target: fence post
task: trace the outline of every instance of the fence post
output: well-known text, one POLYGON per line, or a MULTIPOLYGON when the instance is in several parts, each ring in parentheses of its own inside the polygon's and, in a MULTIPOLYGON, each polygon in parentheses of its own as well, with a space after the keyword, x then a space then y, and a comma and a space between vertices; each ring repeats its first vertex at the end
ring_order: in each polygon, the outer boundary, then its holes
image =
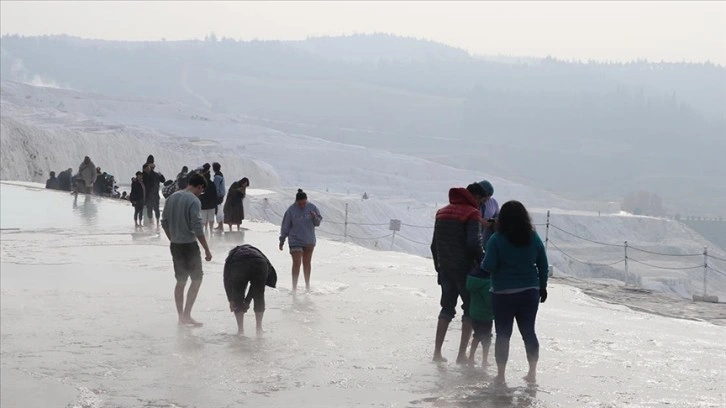
POLYGON ((628 243, 626 240, 624 243, 624 258, 625 278, 625 285, 627 286, 629 281, 629 277, 628 258, 627 251, 628 247, 628 243))
POLYGON ((396 234, 396 230, 393 230, 392 238, 391 249, 392 251, 394 247, 394 245, 396 234))
POLYGON ((703 293, 704 299, 707 295, 707 277, 708 261, 708 257, 707 246, 704 246, 704 265, 703 286, 703 293))
POLYGON ((345 206, 345 212, 344 231, 344 242, 347 242, 347 237, 348 219, 348 203, 346 203, 345 206))
POLYGON ((548 240, 550 221, 550 210, 548 210, 547 213, 546 226, 545 245, 545 250, 547 253, 548 247, 548 240))

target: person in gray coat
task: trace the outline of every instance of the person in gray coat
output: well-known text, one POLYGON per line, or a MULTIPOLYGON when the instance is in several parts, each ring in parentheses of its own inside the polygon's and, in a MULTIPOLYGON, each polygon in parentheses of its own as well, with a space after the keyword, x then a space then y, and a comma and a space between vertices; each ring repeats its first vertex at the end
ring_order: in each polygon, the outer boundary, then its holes
POLYGON ((77 192, 88 194, 92 193, 92 188, 97 176, 96 171, 96 167, 95 165, 88 156, 85 156, 83 161, 79 167, 78 177, 76 181, 77 185, 77 192))
POLYGON ((306 290, 310 291, 311 260, 316 243, 315 228, 321 224, 322 217, 319 211, 315 205, 308 202, 306 193, 302 189, 298 189, 295 203, 288 208, 284 215, 281 226, 281 231, 279 239, 279 248, 282 252, 286 238, 288 240, 290 252, 293 261, 292 270, 292 276, 293 292, 297 291, 297 286, 301 264, 303 266, 306 290))

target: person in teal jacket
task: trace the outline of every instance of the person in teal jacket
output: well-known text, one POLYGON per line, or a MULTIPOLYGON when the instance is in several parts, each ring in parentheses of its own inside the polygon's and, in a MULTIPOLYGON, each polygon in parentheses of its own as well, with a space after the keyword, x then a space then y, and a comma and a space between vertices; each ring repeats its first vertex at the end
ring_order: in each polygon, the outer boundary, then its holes
POLYGON ((542 241, 534 230, 527 209, 519 201, 509 201, 502 206, 498 220, 498 230, 489 239, 484 259, 481 268, 492 275, 492 306, 496 330, 495 355, 498 372, 495 382, 501 383, 505 382, 505 372, 509 351, 509 344, 515 318, 524 343, 530 372, 523 378, 528 382, 536 382, 536 370, 539 354, 539 344, 535 331, 535 324, 539 303, 544 303, 547 298, 548 261, 542 241))
POLYGON ((471 271, 467 277, 466 288, 470 294, 470 314, 474 334, 469 357, 470 364, 474 364, 476 351, 478 344, 481 343, 483 352, 482 366, 486 366, 491 343, 493 320, 493 314, 491 304, 491 280, 489 274, 485 271, 477 267, 471 271))

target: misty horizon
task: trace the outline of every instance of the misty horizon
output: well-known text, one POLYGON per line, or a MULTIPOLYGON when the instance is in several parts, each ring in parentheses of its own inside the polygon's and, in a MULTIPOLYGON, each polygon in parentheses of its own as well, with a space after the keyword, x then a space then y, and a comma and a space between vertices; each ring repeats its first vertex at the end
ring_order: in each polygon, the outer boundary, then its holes
POLYGON ((612 60, 591 58, 583 59, 559 57, 552 55, 537 56, 531 55, 501 53, 495 54, 484 54, 474 53, 457 46, 434 40, 412 36, 401 36, 394 33, 378 32, 332 35, 308 36, 301 39, 247 39, 219 36, 213 31, 202 37, 181 39, 168 39, 164 38, 158 39, 134 40, 96 38, 79 36, 66 33, 60 33, 37 35, 27 35, 16 33, 3 33, 0 38, 10 38, 14 37, 25 38, 66 38, 98 42, 143 44, 166 43, 195 43, 215 41, 228 41, 246 43, 262 42, 271 43, 303 43, 311 41, 330 39, 341 39, 363 37, 390 36, 435 44, 458 50, 465 53, 473 59, 482 59, 497 62, 525 64, 539 62, 543 60, 550 60, 575 64, 596 64, 617 65, 640 64, 667 65, 675 65, 679 64, 712 66, 720 68, 726 68, 726 64, 710 60, 698 61, 676 60, 651 60, 641 57, 628 60, 612 60))
POLYGON ((726 62, 726 4, 719 2, 611 2, 607 3, 533 2, 241 2, 140 2, 118 3, 94 2, 4 2, 0 4, 3 34, 38 35, 66 34, 83 38, 128 41, 159 41, 163 38, 169 41, 202 39, 212 33, 219 37, 248 41, 255 39, 263 40, 296 41, 325 36, 383 33, 432 41, 467 50, 471 55, 552 58, 569 61, 595 61, 710 62, 723 66, 726 62))

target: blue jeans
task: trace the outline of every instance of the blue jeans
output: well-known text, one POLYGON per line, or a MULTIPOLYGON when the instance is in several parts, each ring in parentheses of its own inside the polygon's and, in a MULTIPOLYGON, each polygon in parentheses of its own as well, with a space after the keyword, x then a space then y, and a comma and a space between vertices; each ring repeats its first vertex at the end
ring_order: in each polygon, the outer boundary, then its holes
POLYGON ((508 359, 510 338, 513 331, 513 322, 516 318, 518 328, 524 342, 528 361, 537 361, 539 356, 539 343, 535 331, 535 324, 539 303, 539 289, 529 289, 522 292, 510 294, 492 294, 492 305, 496 329, 495 356, 497 364, 506 364, 508 359))

